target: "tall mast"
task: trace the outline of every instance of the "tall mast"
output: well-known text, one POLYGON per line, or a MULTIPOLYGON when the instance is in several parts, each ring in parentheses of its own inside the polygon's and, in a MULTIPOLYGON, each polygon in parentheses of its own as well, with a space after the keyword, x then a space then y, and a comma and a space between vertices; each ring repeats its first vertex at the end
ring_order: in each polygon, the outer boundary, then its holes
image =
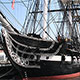
MULTIPOLYGON (((33 28, 33 34, 35 31, 35 26, 37 18, 37 15, 39 14, 35 13, 34 12, 33 21, 34 21, 33 24, 34 25, 33 28)), ((36 11, 38 11, 39 7, 40 0, 36 0, 35 12, 36 11)))
MULTIPOLYGON (((69 34, 71 39, 73 31, 72 28, 73 30, 73 19, 72 21, 73 17, 72 14, 73 16, 72 11, 69 11, 69 17, 68 15, 70 23, 69 28, 69 34)), ((70 9, 71 8, 73 7, 71 5, 69 1, 68 3, 70 4, 68 4, 70 9)))
POLYGON ((47 34, 45 33, 47 29, 47 18, 48 6, 48 0, 44 0, 44 4, 43 13, 43 39, 46 39, 47 38, 47 34))
POLYGON ((80 7, 78 7, 80 3, 80 1, 78 0, 61 0, 63 3, 67 5, 67 8, 65 9, 72 9, 67 11, 69 22, 70 23, 69 26, 69 32, 70 38, 74 39, 72 38, 74 37, 78 37, 79 33, 79 27, 77 19, 78 20, 79 19, 78 10, 79 12, 78 8, 80 7))

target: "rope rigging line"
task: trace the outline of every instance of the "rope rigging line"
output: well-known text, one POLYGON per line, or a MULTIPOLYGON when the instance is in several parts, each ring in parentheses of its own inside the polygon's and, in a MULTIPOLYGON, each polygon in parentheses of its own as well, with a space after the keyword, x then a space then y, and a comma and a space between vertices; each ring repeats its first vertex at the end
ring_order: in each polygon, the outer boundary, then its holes
POLYGON ((13 68, 11 69, 7 72, 2 75, 0 75, 0 78, 2 78, 6 76, 11 72, 13 71, 13 68))
MULTIPOLYGON (((44 31, 46 30, 43 30, 43 28, 42 26, 36 33, 42 29, 43 31, 40 33, 40 34, 44 31)), ((38 27, 38 26, 40 23, 41 22, 37 22, 39 23, 36 25, 36 31, 38 27)), ((41 20, 43 16, 44 15, 42 15, 40 20, 38 21, 41 21, 41 20)), ((48 25, 49 27, 49 24, 48 25)), ((41 26, 41 25, 40 24, 40 26, 41 26)), ((48 33, 47 32, 47 34, 48 34, 48 33)))
MULTIPOLYGON (((52 18, 52 22, 49 22, 48 25, 51 23, 55 24, 54 23, 54 22, 57 16, 53 15, 55 16, 54 18, 51 12, 50 14, 52 18)), ((55 26, 57 33, 59 28, 58 25, 59 27, 59 25, 55 23, 56 27, 55 26)), ((56 35, 51 28, 52 27, 49 27, 55 37, 56 37, 56 35)))
MULTIPOLYGON (((37 33, 41 30, 43 30, 43 31, 39 33, 41 34, 44 30, 45 32, 53 41, 56 41, 45 31, 42 26, 41 27, 36 33, 37 33)), ((36 28, 37 30, 38 25, 39 25, 41 20, 43 16, 44 15, 42 15, 39 22, 38 23, 36 28)), ((50 28, 49 24, 51 23, 48 23, 48 27, 44 28, 47 29, 45 28, 50 28)), ((55 36, 56 36, 53 31, 52 31, 55 36)))
MULTIPOLYGON (((41 26, 41 27, 36 33, 42 29, 43 31, 41 32, 40 33, 40 34, 44 31, 52 40, 55 41, 49 34, 48 32, 45 31, 45 30, 47 28, 48 28, 50 28, 53 34, 55 36, 56 38, 56 36, 53 31, 50 27, 49 24, 50 23, 48 23, 45 29, 41 26), (47 27, 47 26, 48 26, 49 27, 47 27)), ((43 16, 42 14, 41 18, 41 20, 43 16)), ((52 17, 52 19, 53 19, 53 18, 52 17)), ((55 19, 55 18, 54 17, 54 19, 55 19)), ((38 25, 37 24, 37 26, 38 26, 38 25)))
POLYGON ((21 0, 21 1, 26 8, 28 9, 28 8, 24 2, 23 0, 21 0))
MULTIPOLYGON (((26 15, 23 26, 21 30, 22 33, 24 29, 25 28, 26 22, 29 16, 29 13, 33 4, 34 3, 31 3, 30 8, 28 8, 27 7, 26 14, 26 15)), ((29 3, 28 2, 28 6, 29 7, 29 3)), ((26 27, 27 27, 27 26, 26 25, 26 27)))
MULTIPOLYGON (((33 20, 33 33, 35 33, 36 29, 35 25, 36 25, 37 18, 38 14, 36 13, 34 13, 33 20)), ((38 11, 39 10, 39 6, 40 2, 39 0, 36 0, 35 7, 35 9, 33 10, 38 11)))
POLYGON ((28 11, 28 15, 26 15, 25 22, 27 25, 26 24, 25 35, 27 33, 30 22, 32 15, 31 13, 30 15, 30 11, 31 9, 32 11, 35 5, 33 4, 36 4, 32 2, 32 5, 31 3, 30 7, 28 11), (26 22, 27 19, 27 24, 26 22), (32 7, 33 5, 33 8, 32 7))
MULTIPOLYGON (((30 16, 27 22, 26 28, 27 26, 26 30, 27 29, 26 33, 28 30, 31 34, 31 32, 33 28, 32 24, 33 22, 30 23, 31 19, 35 17, 33 16, 31 12, 31 15, 29 11, 30 16), (29 31, 28 29, 29 27, 29 31), (32 27, 31 28, 31 26, 32 26, 32 27)), ((31 9, 32 9, 32 12, 35 8, 36 2, 36 0, 35 1, 31 9)))
MULTIPOLYGON (((2 3, 5 4, 12 4, 12 2, 10 2, 6 1, 8 2, 1 2, 3 3, 0 2, 1 5, 2 3)), ((26 1, 22 1, 25 3, 29 1, 32 1, 30 0, 24 0, 26 1)), ((15 3, 23 3, 20 1, 15 1, 15 3)))
MULTIPOLYGON (((38 27, 38 26, 42 27, 42 23, 41 22, 43 15, 41 13, 40 17, 41 15, 40 19, 36 22, 37 25, 35 25, 35 31, 36 29, 35 33, 38 33, 41 29, 38 29, 38 27), (37 32, 37 28, 38 30, 37 32)), ((42 7, 42 1, 41 4, 40 9, 42 10, 43 5, 42 7)))
MULTIPOLYGON (((43 27, 42 26, 40 23, 42 19, 43 16, 41 16, 40 20, 39 20, 37 25, 36 26, 36 31, 38 27, 39 24, 41 26, 39 27, 43 27)), ((37 32, 34 33, 38 33, 42 28, 40 28, 37 32)))
MULTIPOLYGON (((71 27, 71 22, 70 20, 67 13, 67 7, 69 6, 67 5, 68 3, 65 6, 61 0, 58 0, 60 8, 64 10, 63 15, 64 15, 65 12, 66 16, 63 16, 65 19, 67 19, 67 22, 66 23, 68 27, 67 27, 72 29, 72 27, 71 27), (68 23, 67 22, 68 22, 68 23)), ((61 28, 59 29, 59 32, 61 32, 61 30, 60 30, 61 28)), ((72 9, 72 10, 75 10, 75 9, 72 9)), ((63 22, 62 23, 64 24, 63 22)), ((63 27, 61 26, 61 27, 63 27)), ((69 4, 70 5, 70 4, 69 4)), ((62 24, 61 24, 62 25, 62 24)), ((70 31, 69 32, 70 32, 70 31)))
MULTIPOLYGON (((26 14, 24 22, 23 26, 21 30, 21 32, 22 32, 25 26, 26 22, 28 16, 27 13, 29 13, 28 6, 25 5, 27 4, 23 3, 25 2, 21 0, 21 1, 26 8, 27 10, 26 9, 26 14)), ((32 6, 32 5, 31 4, 31 6, 32 6)))
MULTIPOLYGON (((2 1, 0 0, 0 3, 5 7, 2 7, 8 11, 8 14, 12 15, 11 16, 11 18, 12 16, 15 21, 16 22, 22 27, 22 26, 19 22, 13 15, 8 8, 4 5, 2 1)), ((10 21, 10 20, 9 19, 9 21, 10 21)))
MULTIPOLYGON (((32 26, 32 28, 30 29, 30 33, 32 32, 32 33, 34 33, 34 28, 35 28, 34 24, 35 24, 35 20, 36 20, 36 14, 35 13, 32 15, 32 22, 31 21, 30 28, 32 26), (33 26, 32 25, 33 25, 33 26), (33 32, 32 31, 33 31, 33 32)), ((35 0, 33 8, 32 8, 32 12, 34 10, 36 11, 39 6, 38 4, 40 3, 37 3, 38 0, 35 0), (37 6, 38 5, 38 7, 37 6), (37 4, 36 4, 37 3, 37 4)))

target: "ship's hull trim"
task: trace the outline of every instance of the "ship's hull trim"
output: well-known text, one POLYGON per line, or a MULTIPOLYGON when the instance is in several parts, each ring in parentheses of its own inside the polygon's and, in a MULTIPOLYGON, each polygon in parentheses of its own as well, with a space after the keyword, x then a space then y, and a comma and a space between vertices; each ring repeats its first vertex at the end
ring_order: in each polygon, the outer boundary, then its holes
POLYGON ((23 78, 23 80, 57 80, 55 79, 59 80, 57 79, 63 79, 74 78, 80 76, 80 72, 76 73, 64 75, 52 76, 40 77, 28 78, 23 78))

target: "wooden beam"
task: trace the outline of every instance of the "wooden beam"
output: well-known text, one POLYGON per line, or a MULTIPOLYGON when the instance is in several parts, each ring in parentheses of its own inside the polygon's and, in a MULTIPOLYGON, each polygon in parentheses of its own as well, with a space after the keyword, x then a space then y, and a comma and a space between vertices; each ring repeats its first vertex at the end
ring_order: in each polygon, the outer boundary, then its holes
MULTIPOLYGON (((51 10, 47 11, 50 12, 56 12, 67 11, 78 10, 80 10, 80 8, 72 8, 74 9, 71 8, 69 9, 63 9, 51 10)), ((32 13, 43 13, 43 11, 32 11, 34 12, 29 12, 32 13)))

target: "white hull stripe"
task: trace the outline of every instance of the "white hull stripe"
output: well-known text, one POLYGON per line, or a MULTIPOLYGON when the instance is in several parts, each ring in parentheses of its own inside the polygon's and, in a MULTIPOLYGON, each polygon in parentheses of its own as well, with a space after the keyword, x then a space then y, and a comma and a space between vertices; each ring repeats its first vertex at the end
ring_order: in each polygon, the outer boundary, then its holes
MULTIPOLYGON (((51 61, 61 61, 61 56, 54 55, 52 56, 43 56, 45 55, 41 56, 40 60, 51 61)), ((71 61, 71 56, 65 56, 65 61, 71 61)), ((75 59, 76 59, 76 58, 75 57, 75 59)))

